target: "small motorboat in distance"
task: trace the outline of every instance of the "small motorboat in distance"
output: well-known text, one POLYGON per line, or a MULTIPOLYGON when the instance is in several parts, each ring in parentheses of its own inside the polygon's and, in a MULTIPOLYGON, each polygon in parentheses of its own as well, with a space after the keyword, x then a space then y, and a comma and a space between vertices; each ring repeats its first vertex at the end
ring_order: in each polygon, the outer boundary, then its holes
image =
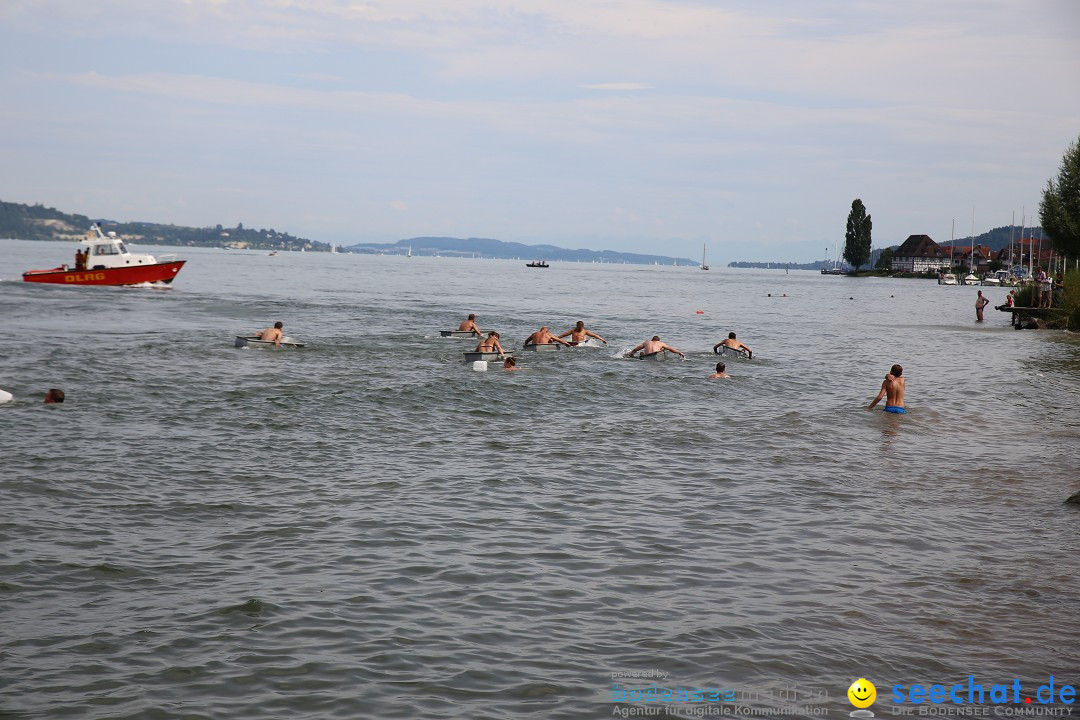
POLYGON ((171 283, 186 261, 180 260, 159 261, 153 255, 131 253, 114 232, 103 233, 99 223, 95 223, 79 243, 85 246, 85 267, 72 269, 65 265, 47 270, 30 270, 23 273, 23 281, 71 285, 136 285, 144 283, 171 283))
POLYGON ((286 348, 303 348, 306 344, 297 342, 290 337, 283 338, 279 346, 275 346, 274 341, 265 341, 256 336, 236 336, 235 347, 240 348, 248 347, 255 348, 273 348, 277 347, 286 348))
POLYGON ((533 261, 526 263, 527 267, 534 268, 548 268, 549 264, 545 261, 533 261))

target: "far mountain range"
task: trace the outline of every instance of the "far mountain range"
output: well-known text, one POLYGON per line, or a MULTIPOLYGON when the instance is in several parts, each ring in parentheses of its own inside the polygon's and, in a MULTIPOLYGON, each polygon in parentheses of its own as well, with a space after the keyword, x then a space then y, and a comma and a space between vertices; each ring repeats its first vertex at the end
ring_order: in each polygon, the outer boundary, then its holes
MULTIPOLYGON (((219 225, 199 228, 143 222, 119 221, 67 213, 38 204, 30 205, 0 201, 0 237, 29 240, 79 240, 94 222, 100 222, 104 231, 113 231, 131 243, 174 246, 221 247, 235 249, 332 251, 333 244, 295 236, 272 229, 245 228, 241 222, 234 227, 219 225)), ((574 250, 548 245, 532 245, 481 238, 418 237, 385 244, 362 243, 338 248, 345 252, 407 255, 411 251, 413 255, 615 263, 676 265, 697 265, 697 261, 686 258, 582 249, 574 250)))
POLYGON ((418 237, 385 244, 361 243, 342 248, 351 252, 383 254, 441 256, 549 261, 593 262, 625 264, 698 265, 697 261, 686 258, 619 252, 609 250, 567 249, 551 245, 530 245, 484 238, 418 237))
MULTIPOLYGON (((331 251, 333 244, 295 236, 272 229, 245 228, 241 222, 234 227, 219 225, 201 228, 133 221, 119 221, 67 213, 38 204, 30 205, 0 201, 0 237, 30 240, 78 240, 88 230, 92 222, 100 222, 104 230, 115 232, 132 243, 177 246, 222 247, 237 249, 331 251)), ((531 245, 485 238, 415 237, 388 243, 359 243, 338 248, 343 252, 430 256, 631 264, 697 266, 698 260, 682 257, 619 252, 609 250, 569 249, 547 244, 531 245)), ((977 236, 973 243, 999 250, 1008 245, 1011 238, 1019 238, 1022 227, 1004 225, 977 236)), ((762 262, 742 261, 728 263, 729 267, 781 268, 815 270, 832 266, 833 260, 820 260, 810 263, 762 262)), ((1025 228, 1024 237, 1042 238, 1041 228, 1025 228)), ((971 237, 938 243, 944 245, 970 245, 971 237)), ((871 264, 880 252, 880 248, 874 251, 871 264)))

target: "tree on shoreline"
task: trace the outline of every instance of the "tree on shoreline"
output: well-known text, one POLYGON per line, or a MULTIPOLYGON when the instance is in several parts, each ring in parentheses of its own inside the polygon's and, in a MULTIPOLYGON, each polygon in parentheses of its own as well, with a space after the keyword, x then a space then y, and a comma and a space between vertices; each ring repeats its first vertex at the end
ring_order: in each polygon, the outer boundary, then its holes
POLYGON ((845 260, 857 270, 863 265, 867 264, 870 258, 872 242, 871 236, 872 224, 871 217, 866 214, 866 209, 861 199, 856 198, 852 203, 851 210, 847 218, 846 241, 843 255, 845 260))
POLYGON ((1048 180, 1040 204, 1040 220, 1044 231, 1055 249, 1064 256, 1075 259, 1080 257, 1080 138, 1067 148, 1062 160, 1057 178, 1048 180))

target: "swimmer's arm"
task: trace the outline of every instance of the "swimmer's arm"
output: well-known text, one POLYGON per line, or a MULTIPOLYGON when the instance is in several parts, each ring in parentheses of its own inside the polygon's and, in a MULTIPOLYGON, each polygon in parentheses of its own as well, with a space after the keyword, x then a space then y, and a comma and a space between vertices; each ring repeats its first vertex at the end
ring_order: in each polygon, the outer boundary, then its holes
POLYGON ((878 402, 886 395, 886 382, 888 382, 884 380, 880 391, 873 401, 870 404, 867 408, 869 410, 873 409, 878 402))

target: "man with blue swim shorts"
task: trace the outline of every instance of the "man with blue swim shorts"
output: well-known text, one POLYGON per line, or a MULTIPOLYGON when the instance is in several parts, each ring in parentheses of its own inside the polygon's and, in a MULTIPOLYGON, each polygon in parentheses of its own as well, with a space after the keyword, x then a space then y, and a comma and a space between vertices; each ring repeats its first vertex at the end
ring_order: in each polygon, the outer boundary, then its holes
POLYGON ((904 394, 906 383, 906 379, 902 377, 903 367, 895 363, 883 381, 880 392, 870 404, 867 409, 873 409, 882 398, 886 398, 885 412, 900 414, 907 414, 904 405, 904 394))

